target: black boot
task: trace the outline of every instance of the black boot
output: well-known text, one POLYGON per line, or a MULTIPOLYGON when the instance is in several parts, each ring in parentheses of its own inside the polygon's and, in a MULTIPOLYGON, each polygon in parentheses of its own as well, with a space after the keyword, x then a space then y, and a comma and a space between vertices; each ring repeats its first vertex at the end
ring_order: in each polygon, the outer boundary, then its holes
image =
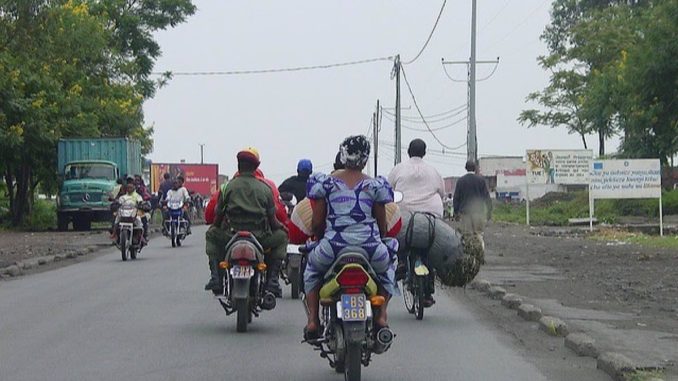
POLYGON ((267 266, 266 281, 265 289, 274 294, 278 298, 282 298, 282 291, 281 287, 279 283, 279 276, 282 265, 282 259, 266 259, 267 266))
POLYGON ((210 260, 208 261, 211 275, 209 280, 204 289, 207 291, 219 292, 220 294, 223 290, 223 286, 221 280, 222 279, 219 275, 219 269, 217 261, 210 260))

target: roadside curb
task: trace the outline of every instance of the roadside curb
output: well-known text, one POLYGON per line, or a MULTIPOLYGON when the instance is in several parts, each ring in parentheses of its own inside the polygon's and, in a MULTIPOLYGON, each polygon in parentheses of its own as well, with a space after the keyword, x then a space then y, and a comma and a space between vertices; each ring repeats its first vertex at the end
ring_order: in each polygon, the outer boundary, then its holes
MULTIPOLYGON (((18 261, 13 264, 0 269, 0 279, 9 279, 18 277, 24 275, 26 271, 38 268, 51 263, 64 261, 68 259, 73 259, 113 247, 110 245, 90 245, 84 247, 68 250, 58 254, 27 259, 23 261, 18 261)), ((158 227, 149 228, 149 234, 156 234, 161 232, 161 228, 158 227)))
MULTIPOLYGON (((551 336, 564 338, 564 346, 580 356, 596 359, 597 367, 616 381, 626 381, 631 379, 635 373, 646 371, 622 354, 601 350, 593 338, 582 332, 574 332, 570 333, 566 322, 557 317, 544 315, 539 307, 524 302, 524 298, 517 294, 507 293, 505 289, 483 279, 478 279, 470 282, 469 287, 492 299, 501 301, 501 305, 512 310, 516 310, 519 317, 529 322, 538 322, 540 330, 551 336)), ((660 378, 654 377, 651 381, 664 381, 660 378)))

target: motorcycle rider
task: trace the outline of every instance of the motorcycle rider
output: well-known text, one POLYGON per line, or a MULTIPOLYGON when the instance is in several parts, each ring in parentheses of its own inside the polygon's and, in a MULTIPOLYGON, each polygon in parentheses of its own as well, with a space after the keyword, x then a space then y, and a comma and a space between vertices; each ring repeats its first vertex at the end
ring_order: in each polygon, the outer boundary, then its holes
MULTIPOLYGON (((421 139, 415 139, 410 142, 408 149, 409 160, 396 165, 388 175, 388 179, 394 190, 402 193, 404 199, 398 204, 403 213, 423 212, 431 214, 441 220, 443 216, 443 199, 445 195, 444 181, 442 177, 434 167, 423 161, 426 151, 426 143, 421 139)), ((406 272, 406 258, 399 258, 397 278, 402 279, 406 272)), ((430 287, 430 292, 426 292, 424 306, 431 306, 436 302, 430 293, 434 287, 430 287)), ((435 277, 431 272, 429 281, 432 286, 435 277)))
POLYGON ((290 193, 294 195, 297 203, 303 200, 306 196, 306 186, 309 178, 313 170, 312 162, 307 159, 302 159, 298 162, 297 169, 297 175, 288 178, 278 187, 279 193, 290 193))
MULTIPOLYGON (((118 202, 120 206, 121 206, 127 203, 133 203, 136 207, 143 202, 143 198, 136 191, 136 187, 132 180, 132 182, 128 182, 125 188, 126 189, 126 193, 118 198, 118 202)), ((111 238, 115 242, 117 239, 117 226, 119 222, 120 218, 119 212, 115 219, 113 232, 111 238)), ((138 214, 134 223, 135 227, 142 227, 143 229, 143 224, 141 218, 138 214)), ((147 234, 144 230, 143 238, 144 244, 147 240, 147 234)))
POLYGON ((173 182, 170 177, 170 173, 164 173, 163 177, 163 181, 160 185, 158 189, 159 196, 159 200, 162 201, 164 200, 167 194, 168 191, 172 189, 173 183, 173 182))
MULTIPOLYGON (((169 213, 167 207, 170 202, 182 202, 184 206, 182 213, 184 219, 186 219, 186 207, 191 198, 186 189, 186 188, 180 186, 180 182, 178 178, 173 181, 172 188, 168 191, 164 201, 163 216, 165 221, 169 219, 169 213)), ((188 228, 191 224, 187 222, 187 235, 188 233, 188 228)))
MULTIPOLYGON (((186 187, 184 186, 185 180, 183 176, 180 175, 176 177, 176 181, 178 182, 179 190, 186 198, 184 200, 184 204, 188 206, 192 203, 192 199, 190 194, 186 187)), ((188 208, 184 209, 183 217, 187 222, 187 235, 191 235, 191 221, 189 213, 187 212, 188 208)))
POLYGON ((341 146, 341 163, 346 167, 329 175, 317 173, 311 177, 308 183, 308 197, 314 202, 312 222, 313 234, 320 239, 317 244, 308 254, 306 267, 304 271, 304 286, 308 311, 308 322, 304 330, 304 340, 316 339, 319 334, 319 291, 322 285, 323 277, 342 249, 348 246, 359 246, 365 250, 371 265, 378 276, 379 292, 386 300, 375 319, 376 331, 387 326, 387 310, 388 299, 397 292, 393 276, 393 262, 391 252, 397 251, 398 242, 393 239, 382 239, 386 236, 387 228, 385 205, 393 200, 393 192, 385 178, 371 178, 362 172, 369 158, 370 144, 366 137, 361 135, 346 138, 341 146))
POLYGON ((206 250, 210 260, 209 264, 211 276, 209 281, 205 288, 209 290, 219 291, 224 287, 221 283, 223 279, 217 264, 225 259, 225 246, 235 233, 245 230, 251 232, 263 247, 267 271, 265 287, 268 292, 275 293, 275 288, 288 243, 287 232, 285 226, 279 222, 275 215, 276 212, 272 189, 265 182, 255 177, 255 172, 260 164, 259 154, 255 149, 249 148, 238 152, 237 157, 239 175, 231 180, 220 195, 216 210, 215 220, 206 233, 206 250))

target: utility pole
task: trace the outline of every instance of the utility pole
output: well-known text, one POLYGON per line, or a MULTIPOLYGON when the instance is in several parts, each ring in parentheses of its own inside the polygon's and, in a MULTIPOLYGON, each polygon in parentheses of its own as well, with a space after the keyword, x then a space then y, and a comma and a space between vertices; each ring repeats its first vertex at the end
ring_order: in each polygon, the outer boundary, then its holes
POLYGON ((472 19, 470 64, 469 77, 469 112, 467 144, 467 160, 473 160, 474 163, 478 164, 477 145, 476 122, 475 106, 476 88, 476 6, 477 0, 472 0, 472 19))
POLYGON ((477 27, 476 6, 477 0, 472 0, 471 44, 470 61, 448 61, 442 60, 443 65, 450 64, 463 64, 467 66, 468 80, 468 94, 467 141, 467 160, 478 164, 478 151, 476 121, 476 64, 493 64, 498 65, 499 59, 488 61, 477 61, 476 54, 476 31, 477 27))
POLYGON ((380 128, 380 103, 378 99, 377 101, 376 109, 373 115, 373 135, 374 157, 374 176, 376 177, 378 174, 378 135, 380 128))
POLYGON ((203 164, 204 164, 204 148, 205 144, 199 144, 200 148, 200 156, 201 158, 200 163, 203 164))
POLYGON ((396 79, 396 93, 395 116, 395 151, 394 156, 395 160, 394 165, 400 164, 401 160, 401 147, 402 143, 401 132, 401 107, 400 84, 401 63, 400 59, 400 55, 396 55, 393 71, 394 75, 396 79))

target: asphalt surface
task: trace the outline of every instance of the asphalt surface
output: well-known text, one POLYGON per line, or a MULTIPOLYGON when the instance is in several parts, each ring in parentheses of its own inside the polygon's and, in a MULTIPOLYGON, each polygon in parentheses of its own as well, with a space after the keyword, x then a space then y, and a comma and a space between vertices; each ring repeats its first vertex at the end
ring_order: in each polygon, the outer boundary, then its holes
MULTIPOLYGON (((196 227, 182 248, 172 249, 168 239, 156 236, 136 261, 122 262, 118 252, 113 251, 73 265, 0 283, 0 380, 323 380, 342 380, 310 346, 300 343, 305 317, 300 301, 290 300, 288 288, 274 311, 266 312, 254 320, 247 333, 236 333, 234 315, 226 316, 217 301, 201 289, 208 276, 204 244, 204 227, 196 227)), ((405 312, 400 297, 392 302, 390 310, 390 324, 397 335, 394 345, 387 353, 375 357, 371 365, 363 370, 363 380, 606 380, 599 372, 568 358, 529 355, 530 351, 482 316, 460 296, 443 292, 438 294, 438 303, 427 311, 423 321, 417 321, 405 312)))

